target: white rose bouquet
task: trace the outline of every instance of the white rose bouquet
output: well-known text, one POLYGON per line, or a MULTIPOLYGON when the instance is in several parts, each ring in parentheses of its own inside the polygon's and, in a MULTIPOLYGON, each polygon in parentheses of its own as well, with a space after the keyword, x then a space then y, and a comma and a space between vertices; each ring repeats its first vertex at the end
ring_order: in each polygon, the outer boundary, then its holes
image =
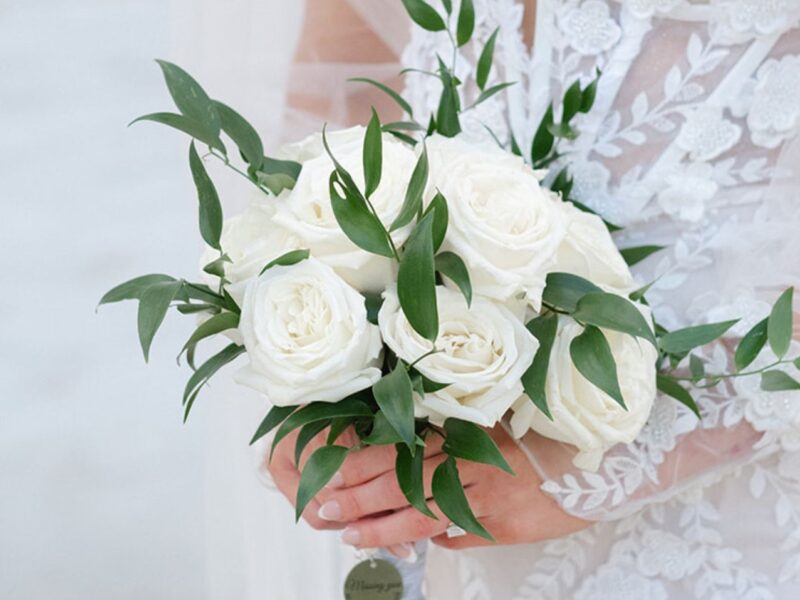
MULTIPOLYGON (((429 516, 422 480, 422 448, 431 432, 443 436, 447 459, 435 472, 431 494, 443 513, 463 530, 492 539, 468 507, 455 459, 483 462, 511 470, 486 430, 506 417, 517 437, 531 430, 577 447, 576 466, 596 470, 604 452, 614 444, 632 442, 646 422, 658 389, 699 414, 689 387, 712 386, 725 378, 759 373, 767 390, 800 389, 800 384, 783 369, 792 333, 792 289, 782 294, 770 313, 737 343, 734 373, 708 373, 691 351, 722 336, 735 322, 710 323, 669 332, 656 322, 628 267, 661 248, 655 245, 618 250, 611 233, 618 229, 570 198, 569 156, 559 152, 559 140, 574 136, 574 117, 591 109, 598 80, 574 83, 547 111, 525 158, 513 137, 510 150, 466 142, 461 136, 459 86, 452 67, 439 60, 442 97, 427 125, 417 121, 409 104, 395 91, 368 79, 395 100, 408 119, 382 124, 375 110, 367 126, 321 133, 284 149, 280 158, 265 157, 261 137, 239 113, 209 96, 189 74, 174 64, 158 61, 179 113, 154 113, 137 119, 165 124, 190 135, 189 164, 198 195, 200 232, 207 245, 201 284, 156 273, 133 279, 109 291, 100 303, 137 299, 139 339, 147 360, 152 340, 170 307, 199 317, 199 324, 184 346, 192 372, 182 397, 187 417, 201 389, 220 368, 244 354, 236 380, 262 393, 272 407, 254 433, 253 442, 274 431, 272 446, 299 428, 296 457, 314 436, 328 429, 327 444, 314 452, 302 472, 296 507, 297 515, 337 471, 352 448, 337 444, 340 432, 352 427, 363 445, 395 445, 398 483, 411 504, 429 516), (252 183, 259 195, 244 213, 224 220, 219 196, 203 164, 205 159, 218 159, 252 183), (232 342, 198 366, 194 354, 200 341, 221 335, 232 342), (777 359, 764 368, 746 370, 768 342, 777 359)), ((496 31, 480 56, 474 82, 481 102, 511 84, 487 87, 496 31)), ((430 5, 419 0, 404 2, 413 20, 423 27, 441 31, 446 23, 430 5)), ((464 0, 452 40, 460 46, 471 38, 470 1, 464 0)))

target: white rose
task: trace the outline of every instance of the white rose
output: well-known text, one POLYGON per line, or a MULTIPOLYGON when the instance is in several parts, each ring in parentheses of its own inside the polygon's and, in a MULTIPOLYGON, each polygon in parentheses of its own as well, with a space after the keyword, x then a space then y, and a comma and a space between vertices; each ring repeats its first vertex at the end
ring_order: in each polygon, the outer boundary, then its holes
MULTIPOLYGON (((294 188, 285 200, 281 202, 274 220, 299 237, 312 254, 335 269, 342 278, 361 291, 382 291, 395 277, 395 267, 391 259, 369 253, 359 248, 347 237, 338 224, 332 211, 329 192, 329 178, 334 165, 323 149, 321 135, 317 134, 298 144, 284 149, 283 155, 304 160, 302 170, 294 188)), ((380 185, 369 199, 387 229, 401 209, 410 177, 416 163, 414 151, 390 135, 383 134, 383 167, 380 185)), ((363 191, 362 143, 365 130, 362 126, 328 134, 328 142, 335 157, 350 173, 363 191)), ((396 245, 402 245, 410 230, 409 226, 393 232, 392 237, 396 245)))
MULTIPOLYGON (((529 366, 538 347, 538 343, 521 321, 508 308, 486 298, 475 297, 469 310, 461 293, 437 286, 437 298, 440 324, 436 346, 440 351, 421 360, 415 368, 432 381, 451 384, 441 390, 427 394, 422 398, 415 394, 415 413, 418 418, 428 417, 433 424, 440 425, 450 416, 490 427, 497 423, 522 392, 521 376, 529 366)), ((379 314, 379 324, 385 343, 401 358, 410 363, 431 349, 431 343, 420 336, 412 328, 401 310, 395 289, 389 289, 384 295, 385 299, 379 314)))
MULTIPOLYGON (((223 225, 220 243, 223 251, 232 260, 224 265, 226 278, 232 286, 258 275, 267 263, 290 250, 301 248, 300 241, 296 236, 272 220, 278 203, 284 201, 285 195, 272 199, 260 194, 244 212, 226 219, 223 225)), ((219 257, 219 251, 207 246, 201 258, 201 268, 219 257)), ((219 279, 202 271, 203 280, 213 288, 218 285, 219 279)))
POLYGON ((553 270, 575 274, 588 280, 607 291, 625 295, 634 290, 636 285, 629 269, 601 218, 595 215, 580 210, 570 203, 562 202, 560 207, 567 223, 567 232, 556 252, 555 264, 553 270))
MULTIPOLYGON (((648 342, 630 335, 612 331, 603 330, 616 362, 620 390, 628 409, 624 409, 577 371, 570 357, 569 348, 571 341, 582 332, 583 327, 569 317, 559 317, 559 324, 550 359, 546 382, 546 395, 549 408, 553 417, 551 422, 524 394, 515 404, 511 425, 514 435, 521 438, 530 428, 549 438, 575 445, 579 451, 573 461, 578 468, 596 471, 606 450, 617 443, 630 443, 636 438, 649 417, 656 394, 656 370, 657 350, 648 342)), ((637 304, 648 320, 649 310, 637 304)))
POLYGON ((239 326, 250 363, 234 375, 238 382, 264 393, 272 404, 280 406, 296 405, 313 401, 336 402, 355 392, 369 387, 381 377, 380 360, 382 345, 378 328, 367 321, 363 297, 339 278, 332 269, 313 257, 291 266, 271 268, 259 277, 251 280, 246 289, 239 326))
POLYGON ((455 139, 433 137, 427 142, 431 167, 431 184, 440 190, 448 202, 449 226, 443 249, 455 251, 466 262, 475 292, 503 301, 522 293, 535 309, 539 309, 546 276, 552 269, 555 252, 565 234, 565 227, 559 199, 541 187, 534 172, 517 156, 500 150, 477 147, 455 139))

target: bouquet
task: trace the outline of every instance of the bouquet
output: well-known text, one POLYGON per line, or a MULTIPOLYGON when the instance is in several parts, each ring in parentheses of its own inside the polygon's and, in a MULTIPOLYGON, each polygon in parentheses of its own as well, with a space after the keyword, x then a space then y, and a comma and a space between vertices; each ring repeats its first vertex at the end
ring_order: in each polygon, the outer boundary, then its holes
MULTIPOLYGON (((297 429, 296 459, 313 438, 327 430, 327 443, 312 453, 303 470, 296 500, 297 516, 359 446, 394 445, 397 481, 409 503, 433 519, 422 484, 423 449, 431 436, 441 436, 447 457, 433 475, 432 496, 442 513, 464 531, 492 539, 471 510, 459 477, 457 458, 512 470, 486 431, 509 414, 512 433, 519 437, 531 429, 576 447, 575 465, 593 471, 611 445, 633 441, 647 420, 658 390, 700 414, 691 393, 692 387, 712 387, 731 377, 760 376, 764 390, 800 390, 787 368, 800 368, 800 359, 787 357, 792 333, 792 289, 785 290, 766 317, 735 343, 735 372, 709 372, 692 350, 723 337, 736 321, 714 322, 668 332, 647 307, 647 286, 636 283, 628 267, 662 248, 653 245, 618 249, 611 234, 618 228, 571 198, 570 159, 560 142, 575 136, 583 114, 591 110, 599 77, 576 82, 551 103, 525 153, 512 135, 508 148, 467 141, 461 135, 461 86, 476 86, 479 104, 512 84, 489 85, 496 30, 483 49, 473 81, 462 82, 442 57, 435 72, 442 89, 438 107, 426 122, 418 121, 406 99, 377 81, 358 79, 387 93, 405 114, 404 120, 383 123, 375 110, 366 126, 320 132, 267 158, 259 134, 238 112, 209 96, 191 75, 172 63, 158 61, 178 112, 151 113, 136 120, 160 123, 189 135, 189 166, 197 191, 200 233, 207 247, 199 283, 156 273, 138 277, 109 290, 100 303, 138 300, 138 334, 146 361, 155 334, 171 307, 198 320, 182 351, 191 370, 182 398, 186 418, 206 383, 226 364, 241 358, 237 381, 262 393, 272 407, 255 430, 252 443, 272 433, 271 448, 297 429), (224 220, 219 195, 203 164, 217 159, 251 183, 256 195, 246 212, 224 220), (230 340, 226 347, 201 363, 195 359, 200 342, 222 336, 230 340), (751 370, 750 365, 767 345, 776 357, 767 366, 751 370), (349 427, 360 441, 355 449, 336 442, 349 427)), ((450 31, 454 49, 470 40, 474 26, 471 1, 463 1, 452 32, 450 2, 443 2, 446 18, 422 0, 405 0, 410 17, 425 29, 450 31)))

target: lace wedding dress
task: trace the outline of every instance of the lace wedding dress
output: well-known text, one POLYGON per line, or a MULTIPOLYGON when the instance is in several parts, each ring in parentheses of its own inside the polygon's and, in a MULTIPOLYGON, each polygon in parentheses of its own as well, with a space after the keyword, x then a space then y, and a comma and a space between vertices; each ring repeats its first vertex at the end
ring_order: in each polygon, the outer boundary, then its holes
MULTIPOLYGON (((617 235, 622 246, 660 244, 668 247, 634 268, 642 283, 656 280, 648 296, 659 320, 670 328, 694 324, 703 316, 715 320, 744 315, 733 332, 740 335, 764 316, 781 288, 800 285, 800 73, 800 0, 538 0, 475 0, 475 39, 458 53, 459 78, 468 82, 485 39, 499 26, 492 81, 516 81, 515 85, 464 115, 465 136, 492 144, 486 126, 505 144, 512 134, 525 149, 548 103, 578 78, 588 81, 599 67, 603 71, 595 105, 578 125, 579 137, 565 145, 576 197, 625 229, 617 235)), ((597 523, 576 535, 537 544, 450 552, 434 546, 429 550, 427 588, 429 599, 665 599, 704 598, 789 599, 800 597, 800 399, 797 394, 762 393, 755 377, 696 394, 704 418, 700 421, 671 398, 658 398, 646 428, 635 442, 609 451, 596 473, 573 469, 570 449, 529 434, 520 442, 544 480, 543 489, 568 512, 597 523)), ((403 87, 420 119, 434 107, 440 83, 422 73, 396 77, 400 66, 432 69, 437 52, 449 57, 452 50, 448 37, 411 28, 399 0, 308 0, 298 50, 287 81, 289 98, 282 138, 292 140, 319 129, 324 121, 342 126, 365 120, 371 104, 389 116, 394 106, 370 87, 344 83, 347 77, 365 76, 403 87)), ((281 538, 248 520, 244 554, 247 597, 272 597, 266 590, 281 590, 280 598, 338 598, 341 589, 334 575, 349 551, 319 537, 295 543, 285 527, 281 538), (291 593, 293 580, 307 591, 291 593), (314 563, 304 560, 313 545, 314 563)), ((731 355, 721 344, 702 354, 709 371, 726 367, 731 355)), ((268 513, 284 500, 262 496, 237 515, 268 513)), ((281 18, 275 2, 260 7, 271 20, 281 18)), ((223 544, 213 544, 212 555, 219 558, 228 550, 223 544)), ((283 505, 270 526, 290 517, 283 505)), ((254 43, 244 53, 251 61, 260 54, 254 43)), ((476 95, 467 84, 465 105, 476 95)), ((236 445, 247 428, 238 428, 236 445)), ((236 388, 224 389, 228 401, 236 388)), ((239 76, 264 77, 255 71, 239 76)))
MULTIPOLYGON (((538 0, 532 49, 525 46, 522 30, 525 6, 512 0, 475 0, 478 38, 459 53, 457 75, 468 82, 485 39, 499 26, 494 79, 518 82, 466 114, 465 135, 486 140, 488 127, 505 143, 512 134, 525 149, 547 105, 577 79, 589 80, 597 68, 603 71, 594 108, 579 125, 579 137, 564 146, 576 197, 625 229, 617 235, 622 247, 652 242, 668 248, 635 268, 642 282, 656 281, 648 295, 657 318, 670 328, 694 324, 700 314, 718 319, 745 316, 733 332, 741 335, 765 315, 779 288, 800 283, 800 141, 795 138, 800 125, 800 4, 795 0, 712 0, 704 4, 678 0, 538 0)), ((532 598, 621 599, 709 598, 786 599, 800 597, 800 398, 797 393, 763 393, 755 377, 698 392, 702 422, 671 398, 659 398, 647 425, 635 442, 608 452, 597 473, 570 469, 569 451, 529 434, 521 444, 546 481, 542 487, 568 512, 599 523, 575 535, 539 544, 449 552, 432 548, 427 566, 430 598, 532 598)), ((402 58, 405 66, 431 70, 437 53, 447 57, 452 50, 448 36, 415 29, 402 58)), ((411 73, 405 91, 418 113, 434 110, 440 83, 424 74, 411 73)), ((710 370, 726 368, 731 354, 720 344, 701 355, 710 370)))

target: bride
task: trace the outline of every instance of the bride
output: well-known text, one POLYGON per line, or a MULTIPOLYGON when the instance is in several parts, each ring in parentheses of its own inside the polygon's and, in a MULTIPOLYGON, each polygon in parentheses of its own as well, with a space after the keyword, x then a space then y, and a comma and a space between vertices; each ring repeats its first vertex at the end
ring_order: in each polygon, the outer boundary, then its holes
MULTIPOLYGON (((504 143, 527 147, 548 103, 578 78, 587 81, 602 71, 595 103, 564 150, 576 198, 620 226, 621 247, 655 243, 667 247, 635 267, 641 282, 655 281, 648 295, 657 318, 669 328, 694 324, 700 315, 721 319, 745 315, 733 333, 740 336, 765 314, 781 288, 800 285, 800 137, 800 0, 475 0, 476 35, 457 55, 457 75, 466 82, 488 37, 499 27, 490 82, 513 81, 517 83, 464 115, 464 136, 492 144, 488 128, 504 143)), ((716 598, 787 599, 800 595, 800 400, 795 393, 762 393, 756 380, 743 379, 699 392, 702 421, 671 399, 658 398, 649 422, 636 441, 609 451, 596 473, 573 468, 569 448, 531 433, 516 442, 502 426, 491 432, 518 476, 467 462, 460 468, 472 508, 499 542, 491 546, 471 535, 447 537, 447 519, 429 520, 408 507, 394 480, 392 452, 377 446, 351 455, 331 487, 323 491, 303 516, 316 529, 341 529, 341 541, 356 548, 385 546, 400 558, 412 558, 414 541, 432 538, 426 565, 426 598, 435 599, 612 598, 616 599, 716 598)), ((289 77, 285 136, 295 139, 327 122, 342 126, 364 121, 373 104, 386 122, 400 117, 394 105, 372 87, 344 81, 354 76, 371 77, 403 90, 418 116, 434 111, 440 83, 421 71, 434 70, 436 55, 453 52, 448 35, 410 27, 401 0, 307 0, 300 41, 289 77), (417 69, 400 78, 399 66, 417 69)), ((278 489, 293 500, 298 478, 291 437, 280 445, 268 469, 278 489)), ((725 344, 707 348, 701 358, 719 370, 733 359, 725 344)), ((443 457, 432 447, 426 460, 427 477, 443 457)), ((247 563, 263 569, 266 557, 250 556, 247 563)), ((429 1, 442 16, 447 2, 429 1)), ((318 546, 313 560, 323 560, 325 552, 318 546)))

